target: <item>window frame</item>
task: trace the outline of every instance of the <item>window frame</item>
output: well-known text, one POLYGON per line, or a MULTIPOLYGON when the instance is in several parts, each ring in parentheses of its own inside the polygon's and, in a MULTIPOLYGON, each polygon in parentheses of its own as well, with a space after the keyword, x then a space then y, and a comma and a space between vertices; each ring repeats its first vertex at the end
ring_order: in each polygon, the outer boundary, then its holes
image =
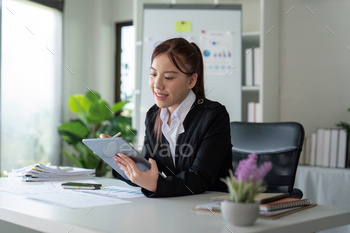
POLYGON ((114 96, 115 102, 120 102, 121 100, 121 53, 122 53, 121 49, 121 45, 122 41, 121 42, 122 34, 122 28, 125 26, 132 26, 133 24, 133 22, 132 21, 128 21, 124 22, 116 23, 116 50, 115 69, 115 98, 114 96))

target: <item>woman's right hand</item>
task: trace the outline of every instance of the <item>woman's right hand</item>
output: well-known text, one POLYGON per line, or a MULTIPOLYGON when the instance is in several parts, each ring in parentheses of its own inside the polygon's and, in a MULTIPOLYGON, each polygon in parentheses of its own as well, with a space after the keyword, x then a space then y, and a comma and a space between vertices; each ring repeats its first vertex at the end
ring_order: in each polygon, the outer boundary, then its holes
POLYGON ((104 134, 103 133, 98 136, 101 138, 111 138, 111 136, 110 135, 104 134))

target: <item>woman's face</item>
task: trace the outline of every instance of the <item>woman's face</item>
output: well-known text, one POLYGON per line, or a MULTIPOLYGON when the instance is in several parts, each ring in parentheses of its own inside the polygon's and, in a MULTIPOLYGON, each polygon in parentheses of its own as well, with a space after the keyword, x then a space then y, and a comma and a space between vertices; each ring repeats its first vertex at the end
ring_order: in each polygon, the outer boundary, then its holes
POLYGON ((173 64, 169 58, 167 54, 162 54, 153 59, 151 66, 151 73, 149 79, 149 85, 153 95, 156 105, 160 108, 168 108, 169 112, 173 113, 174 111, 181 103, 186 97, 191 89, 195 86, 197 79, 197 74, 194 74, 190 77, 179 70, 173 64))

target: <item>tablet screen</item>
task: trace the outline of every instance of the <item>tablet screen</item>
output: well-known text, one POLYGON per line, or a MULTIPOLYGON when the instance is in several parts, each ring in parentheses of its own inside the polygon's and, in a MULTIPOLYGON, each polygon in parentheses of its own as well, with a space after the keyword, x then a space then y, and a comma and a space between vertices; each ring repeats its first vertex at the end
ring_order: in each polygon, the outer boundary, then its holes
POLYGON ((137 166, 140 170, 145 171, 150 169, 150 165, 148 161, 136 150, 125 140, 122 138, 119 137, 115 138, 101 138, 87 139, 83 139, 82 142, 87 146, 97 155, 117 172, 126 179, 129 180, 125 174, 114 161, 116 160, 113 157, 119 153, 123 153, 133 159, 137 166))

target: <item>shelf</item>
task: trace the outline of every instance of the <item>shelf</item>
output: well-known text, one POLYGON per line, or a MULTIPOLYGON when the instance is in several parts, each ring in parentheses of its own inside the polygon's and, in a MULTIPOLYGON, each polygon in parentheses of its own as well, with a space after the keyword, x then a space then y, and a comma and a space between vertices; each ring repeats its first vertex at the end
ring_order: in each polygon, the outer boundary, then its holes
MULTIPOLYGON (((243 85, 247 83, 254 84, 254 82, 245 82, 248 75, 248 81, 251 79, 250 73, 246 74, 246 49, 260 48, 261 62, 261 68, 258 72, 261 78, 260 86, 241 86, 242 98, 242 120, 247 120, 247 104, 250 102, 259 102, 261 105, 261 118, 263 122, 279 122, 279 71, 280 53, 279 48, 280 34, 278 30, 272 31, 268 35, 264 33, 271 29, 272 24, 275 28, 279 28, 280 2, 275 0, 259 0, 255 2, 256 8, 260 10, 259 21, 260 27, 252 27, 251 31, 246 30, 242 34, 242 59, 241 65, 242 75, 241 80, 243 85)), ((244 14, 248 14, 251 21, 258 16, 252 12, 249 12, 248 8, 243 8, 244 14)), ((252 54, 253 58, 253 68, 254 66, 254 54, 252 54)))
POLYGON ((258 31, 253 31, 249 32, 244 32, 242 33, 242 37, 259 37, 260 36, 260 32, 258 31))
POLYGON ((260 90, 260 86, 242 86, 242 91, 259 91, 260 90))

